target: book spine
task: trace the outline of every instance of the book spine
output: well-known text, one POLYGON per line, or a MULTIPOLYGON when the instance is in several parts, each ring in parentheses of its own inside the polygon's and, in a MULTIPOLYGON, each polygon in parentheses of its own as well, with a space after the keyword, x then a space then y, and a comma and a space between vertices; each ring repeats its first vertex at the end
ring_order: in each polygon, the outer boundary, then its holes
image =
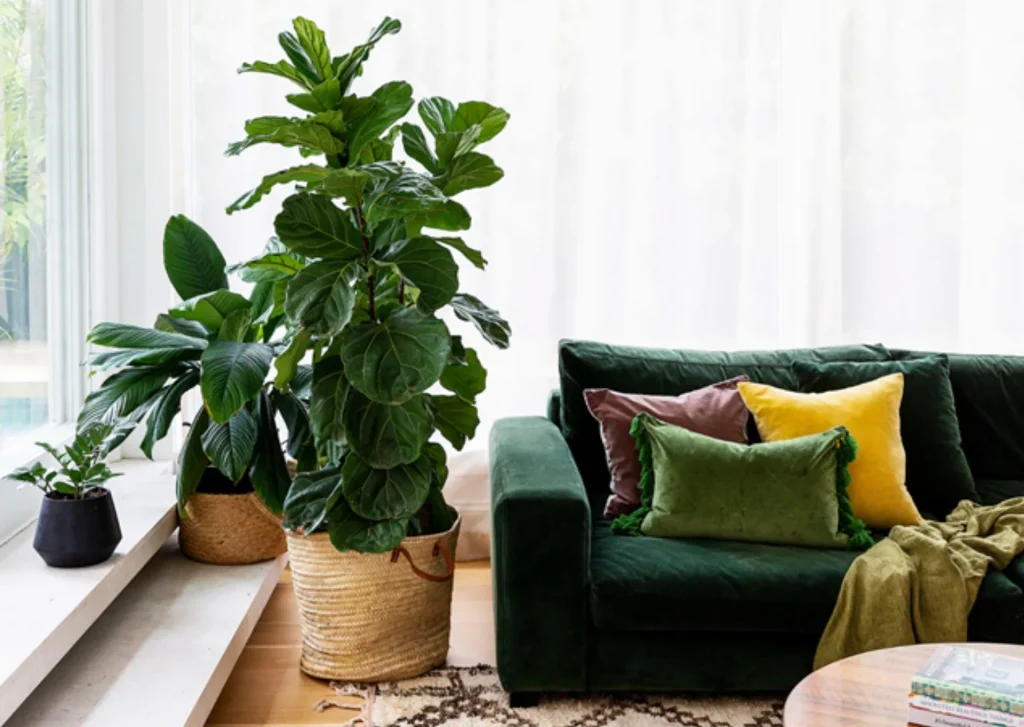
POLYGON ((1024 717, 985 709, 972 705, 938 700, 924 695, 912 694, 910 700, 910 705, 915 708, 927 711, 965 718, 988 725, 998 725, 1006 727, 1024 727, 1024 717))
POLYGON ((942 714, 921 709, 910 706, 908 710, 908 723, 920 727, 989 727, 984 723, 954 715, 942 714))
POLYGON ((911 687, 912 693, 944 701, 971 705, 1013 715, 1024 715, 1024 700, 1009 697, 992 692, 974 689, 927 678, 917 674, 912 680, 911 687))

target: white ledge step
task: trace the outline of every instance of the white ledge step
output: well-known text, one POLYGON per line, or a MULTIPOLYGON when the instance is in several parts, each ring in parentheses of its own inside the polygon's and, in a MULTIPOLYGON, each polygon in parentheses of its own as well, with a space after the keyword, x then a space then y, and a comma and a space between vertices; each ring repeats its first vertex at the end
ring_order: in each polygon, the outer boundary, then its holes
POLYGON ((262 563, 243 566, 205 565, 188 560, 179 554, 174 536, 12 717, 7 727, 49 726, 104 727, 190 727, 203 725, 266 604, 287 562, 287 555, 262 563))
POLYGON ((112 468, 125 474, 112 481, 111 486, 122 531, 122 540, 112 558, 103 564, 81 569, 48 568, 32 547, 35 525, 31 525, 0 547, 0 721, 1 725, 31 693, 142 569, 176 528, 174 476, 168 473, 168 464, 136 460, 116 463, 112 468))

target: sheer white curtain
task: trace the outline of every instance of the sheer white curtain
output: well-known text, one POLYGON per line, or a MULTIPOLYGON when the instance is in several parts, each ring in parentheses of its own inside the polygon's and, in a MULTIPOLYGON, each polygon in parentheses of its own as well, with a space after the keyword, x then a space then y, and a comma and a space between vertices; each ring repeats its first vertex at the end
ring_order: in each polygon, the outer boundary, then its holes
POLYGON ((377 2, 205 0, 192 3, 191 65, 194 162, 192 211, 235 259, 256 253, 270 232, 280 196, 228 218, 222 209, 263 174, 291 163, 289 151, 257 147, 236 159, 221 156, 249 116, 288 111, 284 80, 233 73, 242 60, 282 58, 275 36, 298 13, 320 22, 336 52, 359 42, 384 13, 402 18, 404 30, 377 47, 359 84, 364 93, 395 77, 410 81, 419 96, 440 94, 456 100, 485 99, 510 110, 512 122, 488 150, 507 173, 499 185, 465 195, 475 223, 466 240, 484 251, 491 264, 486 273, 463 269, 463 286, 503 312, 514 327, 511 349, 484 353, 492 378, 482 405, 485 422, 504 414, 540 412, 556 373, 555 347, 560 336, 675 347, 765 347, 860 341, 951 350, 1024 351, 1024 204, 1024 3, 921 0, 842 2, 626 0, 377 2))
MULTIPOLYGON (((491 377, 481 404, 482 434, 497 416, 542 413, 546 392, 556 384, 556 343, 562 336, 669 347, 752 348, 866 341, 929 349, 1024 352, 1024 43, 1024 4, 1013 0, 715 0, 447 0, 359 3, 316 0, 270 3, 253 0, 196 0, 192 5, 191 54, 194 162, 192 211, 236 260, 256 253, 269 235, 281 195, 228 219, 222 209, 263 174, 291 164, 288 151, 257 147, 237 159, 220 156, 227 143, 240 137, 244 118, 270 113, 292 113, 282 99, 288 83, 268 77, 234 75, 240 61, 282 58, 275 36, 298 13, 317 20, 337 53, 360 41, 384 13, 401 18, 404 30, 378 45, 359 84, 364 94, 387 80, 406 79, 420 97, 439 94, 456 100, 485 99, 511 111, 510 125, 487 149, 507 174, 498 185, 465 195, 475 223, 465 238, 491 261, 487 273, 464 268, 461 285, 503 312, 513 326, 512 346, 506 353, 481 349, 491 377)), ((486 522, 485 436, 477 436, 474 455, 455 460, 458 504, 486 522)))

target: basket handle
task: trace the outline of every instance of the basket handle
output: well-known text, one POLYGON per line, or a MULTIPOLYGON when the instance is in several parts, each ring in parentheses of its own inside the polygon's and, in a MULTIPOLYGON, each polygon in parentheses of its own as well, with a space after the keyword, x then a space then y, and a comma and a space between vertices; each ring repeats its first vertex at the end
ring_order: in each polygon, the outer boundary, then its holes
POLYGON ((416 566, 410 554, 403 546, 399 546, 394 549, 391 554, 391 562, 394 563, 398 561, 400 555, 404 555, 409 563, 412 570, 418 577, 431 582, 440 583, 446 582, 452 579, 454 572, 454 562, 451 554, 447 548, 439 541, 433 547, 432 556, 437 557, 440 553, 445 561, 447 572, 445 575, 436 575, 423 570, 416 566))

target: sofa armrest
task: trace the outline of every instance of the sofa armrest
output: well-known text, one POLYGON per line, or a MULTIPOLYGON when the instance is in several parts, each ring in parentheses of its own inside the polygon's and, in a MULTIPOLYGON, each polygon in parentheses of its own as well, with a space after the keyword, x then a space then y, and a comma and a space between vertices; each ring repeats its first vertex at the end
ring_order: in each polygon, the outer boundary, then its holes
POLYGON ((509 692, 572 691, 585 689, 586 671, 587 596, 590 552, 590 509, 583 482, 563 437, 554 424, 542 417, 524 417, 499 420, 490 434, 490 471, 492 522, 492 564, 498 673, 502 684, 509 692))

